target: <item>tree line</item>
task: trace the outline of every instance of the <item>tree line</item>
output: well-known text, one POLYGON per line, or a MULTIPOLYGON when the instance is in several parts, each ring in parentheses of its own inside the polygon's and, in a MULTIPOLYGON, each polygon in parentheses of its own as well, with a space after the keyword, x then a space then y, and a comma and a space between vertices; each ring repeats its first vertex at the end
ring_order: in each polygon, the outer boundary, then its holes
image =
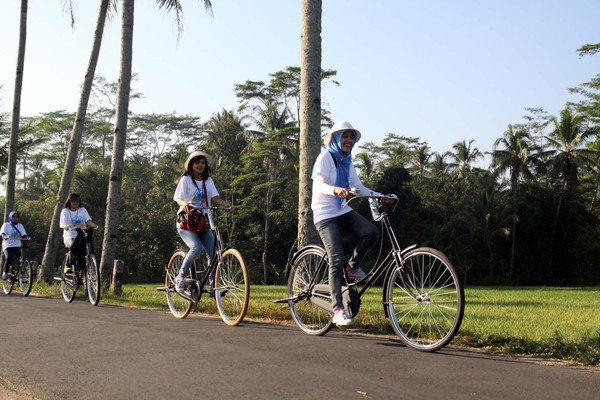
MULTIPOLYGON (((400 201, 392 219, 402 245, 416 243, 436 247, 448 254, 469 284, 590 285, 600 283, 597 264, 600 254, 597 199, 600 194, 600 143, 597 130, 600 111, 596 98, 598 79, 571 90, 583 94, 583 101, 566 105, 557 117, 539 109, 528 109, 521 123, 509 124, 488 153, 477 148, 475 139, 458 141, 447 152, 435 152, 421 139, 389 132, 381 143, 365 142, 353 151, 354 161, 365 183, 379 192, 398 194, 400 201), (488 169, 478 166, 485 158, 491 160, 488 169)), ((230 244, 243 252, 254 283, 282 283, 288 253, 298 235, 299 102, 300 68, 290 67, 272 74, 269 82, 247 81, 234 87, 240 108, 215 112, 206 122, 193 115, 130 113, 125 148, 116 258, 124 260, 129 280, 140 282, 160 281, 170 253, 182 245, 175 229, 175 204, 171 198, 185 158, 192 149, 201 149, 213 155, 213 177, 222 197, 234 204, 233 211, 219 214, 219 224, 230 244)), ((75 115, 62 110, 21 118, 17 162, 16 205, 33 240, 29 257, 39 261, 43 255, 75 115)), ((88 111, 71 189, 79 193, 95 222, 105 221, 115 111, 113 103, 116 85, 97 76, 92 93, 98 104, 88 111)), ((0 116, 3 143, 8 138, 8 114, 0 116)), ((335 83, 335 70, 322 72, 322 79, 335 83)), ((322 112, 323 133, 331 124, 326 109, 322 112)), ((358 211, 369 216, 367 204, 361 204, 358 211)), ((7 154, 3 151, 0 165, 5 166, 7 154)))

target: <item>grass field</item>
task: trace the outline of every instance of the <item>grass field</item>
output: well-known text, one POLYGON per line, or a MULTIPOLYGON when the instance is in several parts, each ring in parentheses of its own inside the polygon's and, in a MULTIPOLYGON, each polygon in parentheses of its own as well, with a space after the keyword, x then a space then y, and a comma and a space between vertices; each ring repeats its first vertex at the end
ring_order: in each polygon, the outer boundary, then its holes
MULTIPOLYGON (((586 365, 600 366, 600 288, 488 287, 468 287, 465 292, 466 302, 465 315, 461 328, 451 345, 473 348, 481 348, 490 351, 570 361, 586 365)), ((288 306, 284 304, 275 304, 272 300, 286 297, 284 286, 272 286, 252 285, 251 290, 251 301, 246 317, 255 320, 293 324, 288 306)), ((125 284, 120 295, 103 293, 100 303, 156 309, 167 309, 164 292, 156 291, 159 284, 125 284)), ((352 331, 374 334, 393 335, 393 331, 383 312, 381 288, 370 288, 364 297, 352 331)), ((34 285, 33 292, 60 298, 60 285, 43 285, 34 285)), ((217 314, 214 302, 207 296, 194 309, 194 313, 217 314)), ((79 293, 78 298, 85 300, 79 293)))

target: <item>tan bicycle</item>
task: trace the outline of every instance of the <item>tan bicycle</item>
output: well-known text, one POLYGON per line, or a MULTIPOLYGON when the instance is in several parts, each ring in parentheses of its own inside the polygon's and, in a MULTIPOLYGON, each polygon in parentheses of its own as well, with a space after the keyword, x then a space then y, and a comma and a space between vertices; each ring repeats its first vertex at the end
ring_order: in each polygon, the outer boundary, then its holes
POLYGON ((173 252, 166 267, 165 274, 165 286, 156 289, 166 292, 167 303, 173 316, 180 319, 187 317, 191 311, 194 304, 199 302, 203 293, 209 293, 215 300, 218 311, 224 322, 230 326, 236 326, 243 320, 249 304, 250 288, 248 273, 245 262, 239 251, 233 248, 226 248, 217 225, 216 212, 221 209, 230 209, 219 207, 198 207, 206 213, 210 224, 211 232, 215 237, 215 246, 211 261, 204 252, 194 262, 186 279, 186 288, 182 293, 175 291, 175 279, 179 272, 187 251, 180 248, 173 252))

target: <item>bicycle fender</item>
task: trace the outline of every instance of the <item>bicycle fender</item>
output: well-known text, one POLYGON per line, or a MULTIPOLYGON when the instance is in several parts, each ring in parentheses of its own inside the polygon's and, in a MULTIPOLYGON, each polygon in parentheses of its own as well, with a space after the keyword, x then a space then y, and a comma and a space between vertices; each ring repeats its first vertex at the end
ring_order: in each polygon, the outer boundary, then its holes
POLYGON ((312 244, 310 244, 303 247, 296 252, 295 252, 290 261, 286 267, 284 280, 287 282, 291 268, 292 265, 294 265, 298 257, 303 253, 309 250, 310 249, 315 249, 323 251, 325 254, 325 249, 320 245, 312 244))
POLYGON ((400 254, 403 255, 404 255, 408 252, 416 248, 417 248, 417 244, 413 244, 409 246, 402 250, 400 254))
POLYGON ((182 252, 187 253, 187 250, 180 248, 175 250, 168 256, 167 263, 164 267, 165 271, 168 267, 168 262, 174 254, 181 251, 182 252))

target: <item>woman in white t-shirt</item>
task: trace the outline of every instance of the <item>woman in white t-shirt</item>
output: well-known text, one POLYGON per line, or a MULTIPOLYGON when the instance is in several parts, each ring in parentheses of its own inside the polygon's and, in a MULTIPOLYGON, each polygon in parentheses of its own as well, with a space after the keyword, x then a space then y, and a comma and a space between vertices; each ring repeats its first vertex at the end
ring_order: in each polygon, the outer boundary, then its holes
POLYGON ((70 193, 67 199, 60 216, 60 228, 63 229, 63 238, 65 246, 69 251, 69 262, 65 268, 69 272, 74 259, 77 258, 77 267, 84 267, 86 254, 85 236, 82 230, 87 227, 96 228, 98 227, 92 220, 88 212, 81 202, 80 196, 76 193, 70 193))
MULTIPOLYGON (((204 206, 208 207, 214 204, 225 207, 230 207, 229 203, 220 198, 213 180, 210 176, 209 155, 200 151, 194 151, 187 158, 184 164, 184 172, 178 182, 173 198, 179 206, 177 214, 189 211, 190 205, 198 207, 204 206)), ((177 291, 182 293, 185 289, 185 279, 194 261, 204 249, 209 257, 213 257, 214 243, 215 238, 212 231, 198 233, 182 229, 177 222, 177 230, 181 238, 189 248, 175 282, 177 291)))
POLYGON ((25 239, 28 237, 24 227, 19 221, 19 214, 15 211, 10 211, 7 222, 4 223, 0 229, 0 233, 2 238, 2 247, 4 255, 4 262, 2 274, 2 279, 5 280, 8 278, 8 273, 11 263, 17 263, 21 256, 21 238, 25 239))

